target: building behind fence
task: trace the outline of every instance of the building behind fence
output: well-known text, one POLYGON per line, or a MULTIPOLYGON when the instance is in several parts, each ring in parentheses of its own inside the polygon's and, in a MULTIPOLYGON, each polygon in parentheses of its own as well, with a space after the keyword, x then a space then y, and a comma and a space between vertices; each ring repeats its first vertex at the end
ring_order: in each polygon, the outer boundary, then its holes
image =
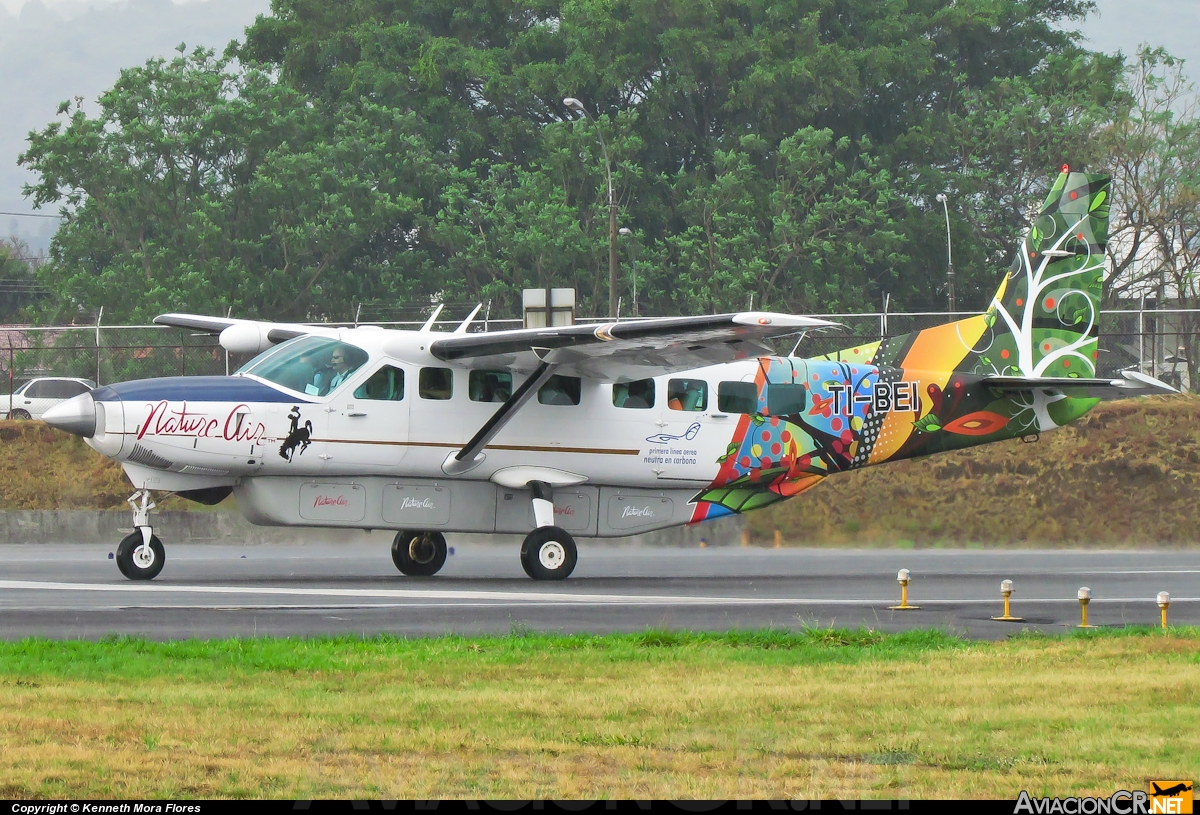
MULTIPOLYGON (((226 352, 213 336, 159 326, 100 326, 30 327, 0 327, 0 363, 8 380, 9 392, 34 377, 55 375, 89 378, 101 384, 163 376, 222 375, 238 370, 250 357, 226 352)), ((1200 310, 1104 310, 1100 322, 1100 350, 1097 377, 1113 377, 1121 370, 1136 369, 1190 392, 1197 370, 1188 360, 1200 360, 1200 310)), ((945 313, 877 313, 813 315, 840 323, 838 327, 810 333, 799 343, 797 355, 814 356, 945 323, 953 316, 945 313)), ((474 325, 477 330, 521 327, 521 320, 492 320, 474 325)), ((381 326, 416 329, 420 322, 380 323, 381 326)), ((458 321, 445 319, 434 328, 453 329, 458 321)), ((782 341, 777 351, 787 355, 792 349, 791 342, 782 341)), ((604 321, 579 318, 580 323, 604 321)))

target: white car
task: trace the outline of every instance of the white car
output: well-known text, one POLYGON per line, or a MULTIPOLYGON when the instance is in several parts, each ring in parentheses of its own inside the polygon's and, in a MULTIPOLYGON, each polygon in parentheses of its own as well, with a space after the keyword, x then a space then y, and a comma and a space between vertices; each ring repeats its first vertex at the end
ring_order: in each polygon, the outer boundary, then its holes
MULTIPOLYGON (((43 377, 33 379, 18 388, 10 397, 5 416, 10 419, 38 419, 49 408, 68 399, 89 391, 96 387, 96 383, 90 379, 59 377, 43 377)), ((3 397, 0 397, 0 407, 3 407, 3 397)))

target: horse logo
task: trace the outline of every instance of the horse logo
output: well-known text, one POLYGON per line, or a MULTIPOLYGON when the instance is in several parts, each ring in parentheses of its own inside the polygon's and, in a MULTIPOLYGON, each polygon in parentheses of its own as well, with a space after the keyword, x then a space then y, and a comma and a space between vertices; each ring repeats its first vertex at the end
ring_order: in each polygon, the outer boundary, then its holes
POLYGON ((311 442, 312 424, 311 420, 306 420, 303 426, 299 425, 300 415, 300 408, 294 405, 288 415, 291 423, 289 432, 279 450, 280 456, 290 463, 293 459, 294 455, 301 454, 308 448, 311 442))

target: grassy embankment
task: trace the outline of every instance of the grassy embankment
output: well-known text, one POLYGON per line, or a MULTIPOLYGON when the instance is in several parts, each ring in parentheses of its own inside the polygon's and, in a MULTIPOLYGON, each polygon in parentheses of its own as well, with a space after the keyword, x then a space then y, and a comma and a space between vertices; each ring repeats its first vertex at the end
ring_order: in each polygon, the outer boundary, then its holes
POLYGON ((905 461, 836 476, 797 498, 746 516, 754 539, 767 542, 779 528, 788 544, 799 545, 957 545, 973 542, 989 545, 1132 547, 1145 544, 1195 546, 1200 537, 1200 395, 1135 399, 1103 403, 1076 423, 1041 436, 1036 445, 1013 440, 917 460, 905 461))
MULTIPOLYGON (((1200 395, 1128 400, 1103 404, 1075 424, 1043 436, 1037 444, 1008 441, 915 461, 907 461, 836 476, 798 498, 746 516, 755 541, 769 542, 778 528, 789 545, 881 545, 924 546, 944 544, 1114 546, 1197 544, 1200 525, 1200 395)), ((86 447, 81 440, 35 422, 0 422, 0 509, 123 509, 130 489, 118 466, 86 447)), ((180 499, 168 499, 163 508, 200 508, 180 499)))
POLYGON ((707 635, 652 632, 608 637, 509 636, 500 638, 252 640, 158 643, 135 640, 0 643, 0 797, 156 797, 160 796, 401 797, 937 797, 1096 794, 1145 787, 1146 779, 1200 777, 1200 646, 1200 629, 1165 632, 1140 630, 1061 638, 1023 636, 1001 643, 968 642, 933 632, 806 631, 707 635))

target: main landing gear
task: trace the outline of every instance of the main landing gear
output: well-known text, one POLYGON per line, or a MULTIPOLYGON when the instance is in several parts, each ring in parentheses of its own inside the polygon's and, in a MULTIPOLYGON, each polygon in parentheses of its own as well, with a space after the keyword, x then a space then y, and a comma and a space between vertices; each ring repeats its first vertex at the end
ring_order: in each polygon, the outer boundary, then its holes
POLYGON ((435 575, 443 566, 447 557, 447 545, 442 533, 434 531, 400 531, 395 536, 392 546, 392 559, 399 571, 406 575, 425 577, 435 575))
POLYGON ((523 541, 520 556, 522 566, 527 575, 536 581, 564 580, 571 574, 577 563, 577 548, 574 540, 570 534, 554 524, 554 510, 550 485, 539 481, 530 481, 529 486, 533 492, 533 506, 536 528, 523 541))
MULTIPOLYGON (((520 553, 521 566, 529 577, 538 581, 564 580, 573 572, 578 558, 576 542, 568 532, 554 524, 554 512, 550 485, 543 482, 529 482, 534 495, 532 502, 536 527, 523 541, 520 553)), ((426 577, 436 575, 444 565, 448 554, 445 536, 437 531, 403 530, 396 533, 392 546, 392 559, 398 570, 407 576, 426 577)))
POLYGON ((132 580, 151 580, 159 574, 165 563, 165 550, 159 538, 153 534, 153 530, 149 522, 149 511, 155 507, 148 490, 138 490, 127 500, 133 510, 134 518, 134 532, 122 539, 118 546, 115 557, 118 568, 124 576, 132 580))

